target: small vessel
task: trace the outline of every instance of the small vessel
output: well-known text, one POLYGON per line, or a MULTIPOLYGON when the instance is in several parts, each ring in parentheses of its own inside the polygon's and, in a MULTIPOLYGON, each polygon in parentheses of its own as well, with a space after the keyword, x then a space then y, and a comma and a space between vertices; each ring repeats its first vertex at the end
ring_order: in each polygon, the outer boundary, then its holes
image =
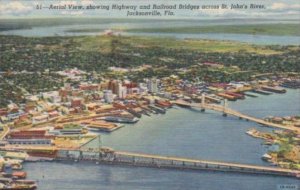
POLYGON ((267 145, 272 145, 274 143, 271 141, 266 141, 262 144, 267 145))
POLYGON ((262 156, 262 160, 268 161, 272 159, 272 158, 269 154, 266 153, 262 156))
POLYGON ((252 92, 259 94, 265 95, 269 95, 273 93, 265 91, 258 89, 253 89, 252 92))
POLYGON ((16 179, 25 179, 27 177, 27 173, 23 171, 17 171, 12 173, 12 177, 16 179))
POLYGON ((245 99, 245 96, 243 94, 231 92, 225 92, 225 94, 232 96, 233 96, 237 99, 245 99))
POLYGON ((256 98, 258 96, 250 93, 244 93, 246 92, 242 93, 246 96, 256 98))
POLYGON ((108 116, 101 118, 104 119, 106 121, 110 122, 125 123, 137 123, 135 122, 139 121, 139 119, 135 117, 131 118, 127 117, 113 116, 108 116))
POLYGON ((0 179, 0 190, 33 190, 37 189, 37 185, 35 181, 29 180, 16 180, 6 179, 2 178, 4 179, 0 179))
POLYGON ((276 86, 275 87, 271 86, 263 86, 261 87, 262 89, 263 90, 271 92, 280 93, 285 93, 286 91, 286 89, 276 86))
POLYGON ((251 136, 253 136, 256 132, 257 134, 257 130, 253 128, 254 129, 250 129, 245 133, 251 136))
POLYGON ((165 112, 167 111, 163 108, 157 107, 158 106, 149 105, 149 108, 153 110, 158 113, 163 114, 167 113, 165 112))
POLYGON ((230 101, 236 101, 237 100, 237 96, 236 98, 235 96, 224 93, 218 93, 217 95, 220 97, 224 98, 230 101))
POLYGON ((13 170, 20 170, 24 167, 20 164, 12 164, 11 167, 13 170))

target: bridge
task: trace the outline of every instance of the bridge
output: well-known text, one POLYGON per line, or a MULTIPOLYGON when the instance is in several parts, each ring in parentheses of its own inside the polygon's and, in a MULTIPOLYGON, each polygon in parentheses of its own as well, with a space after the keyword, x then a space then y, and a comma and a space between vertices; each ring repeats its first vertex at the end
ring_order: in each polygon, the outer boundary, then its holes
POLYGON ((278 124, 266 121, 262 119, 256 118, 255 117, 244 114, 229 108, 228 108, 226 99, 224 100, 224 104, 222 105, 211 104, 205 103, 205 96, 203 95, 201 99, 201 103, 190 103, 183 100, 179 100, 172 102, 175 104, 181 106, 193 108, 197 108, 201 110, 201 111, 210 110, 211 110, 223 113, 223 117, 224 116, 230 115, 238 117, 241 119, 244 119, 248 121, 252 121, 262 125, 281 129, 294 131, 300 134, 300 128, 278 124))
POLYGON ((26 146, 0 147, 0 150, 13 151, 27 151, 31 150, 42 151, 55 151, 56 153, 54 160, 61 161, 81 161, 94 162, 98 164, 122 165, 127 166, 160 168, 184 170, 194 170, 201 171, 199 170, 242 173, 266 175, 282 176, 287 177, 295 177, 300 179, 300 171, 298 170, 287 169, 276 167, 270 167, 246 164, 233 163, 218 161, 212 161, 171 156, 166 156, 150 154, 129 152, 125 151, 116 151, 110 148, 104 147, 101 146, 101 140, 99 135, 98 138, 93 139, 94 142, 91 141, 77 148, 61 148, 50 146, 26 146), (95 147, 95 140, 97 142, 95 147), (93 145, 93 147, 89 145, 93 145))
POLYGON ((275 167, 269 167, 253 165, 233 163, 226 162, 210 161, 205 160, 184 158, 149 154, 138 153, 119 151, 114 151, 111 149, 100 149, 100 151, 90 150, 82 151, 84 150, 59 150, 64 152, 58 153, 57 160, 61 160, 92 161, 98 163, 116 165, 123 165, 141 167, 163 168, 170 169, 174 169, 201 170, 205 170, 227 172, 246 173, 251 174, 272 175, 290 177, 295 177, 300 178, 300 171, 275 167))

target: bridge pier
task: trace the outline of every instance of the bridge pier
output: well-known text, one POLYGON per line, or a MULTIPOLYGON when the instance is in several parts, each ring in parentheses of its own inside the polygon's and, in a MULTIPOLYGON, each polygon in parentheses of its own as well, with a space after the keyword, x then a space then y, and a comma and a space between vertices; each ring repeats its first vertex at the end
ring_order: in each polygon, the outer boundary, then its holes
POLYGON ((205 94, 202 94, 201 97, 201 112, 205 112, 205 94))
POLYGON ((83 153, 80 149, 79 154, 79 159, 82 160, 83 158, 83 153))
POLYGON ((227 117, 227 112, 226 114, 227 106, 227 99, 224 99, 223 110, 223 115, 222 113, 223 117, 227 117))

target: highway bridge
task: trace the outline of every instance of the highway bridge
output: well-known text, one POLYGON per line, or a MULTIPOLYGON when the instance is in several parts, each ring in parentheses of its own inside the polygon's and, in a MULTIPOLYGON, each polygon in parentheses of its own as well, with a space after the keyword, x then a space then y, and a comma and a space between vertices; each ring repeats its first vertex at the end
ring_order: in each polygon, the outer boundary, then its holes
POLYGON ((244 119, 248 121, 252 121, 262 125, 272 127, 277 128, 294 131, 300 134, 300 128, 295 127, 291 126, 288 126, 265 121, 265 120, 253 117, 239 112, 229 108, 228 109, 227 102, 225 99, 224 105, 209 104, 205 103, 205 97, 202 97, 201 103, 190 103, 183 100, 179 100, 172 102, 177 105, 186 107, 197 108, 203 111, 207 110, 211 110, 223 113, 224 116, 230 115, 235 116, 241 119, 244 119))

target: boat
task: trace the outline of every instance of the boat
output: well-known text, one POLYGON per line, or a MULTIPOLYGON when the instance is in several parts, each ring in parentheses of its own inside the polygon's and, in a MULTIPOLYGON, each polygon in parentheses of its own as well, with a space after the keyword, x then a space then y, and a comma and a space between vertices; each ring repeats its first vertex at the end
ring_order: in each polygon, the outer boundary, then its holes
POLYGON ((163 108, 157 107, 158 106, 149 105, 149 108, 153 110, 158 113, 163 114, 167 113, 165 112, 167 111, 163 108))
POLYGON ((13 172, 12 175, 13 178, 20 179, 25 179, 27 175, 27 173, 23 171, 16 171, 18 172, 13 172))
POLYGON ((273 93, 265 91, 258 89, 253 89, 252 92, 259 94, 265 95, 269 95, 273 93))
POLYGON ((268 161, 272 159, 272 158, 269 154, 266 153, 262 156, 262 160, 268 161))
POLYGON ((37 185, 35 181, 31 180, 12 180, 8 178, 1 178, 0 181, 0 190, 33 190, 37 189, 37 185))
POLYGON ((295 89, 300 88, 300 81, 286 81, 284 82, 280 85, 281 87, 295 89))
POLYGON ((217 96, 219 96, 228 100, 232 101, 236 101, 237 99, 237 97, 224 93, 218 93, 217 96))
POLYGON ((172 103, 168 102, 170 101, 159 100, 155 100, 155 104, 157 107, 164 108, 168 108, 172 107, 172 103))
POLYGON ((256 98, 258 96, 250 93, 243 92, 244 95, 250 97, 256 98))
POLYGON ((262 144, 271 146, 273 143, 272 141, 266 141, 262 144))
POLYGON ((12 164, 11 167, 13 170, 20 170, 24 167, 20 164, 12 164))
POLYGON ((233 96, 238 99, 245 99, 245 96, 243 94, 231 92, 226 92, 224 93, 232 96, 233 96))
POLYGON ((113 116, 108 116, 101 118, 104 119, 106 121, 110 122, 125 123, 137 123, 135 122, 139 121, 139 119, 135 117, 131 118, 127 117, 113 116))
POLYGON ((286 93, 286 89, 282 88, 277 86, 278 87, 266 86, 262 86, 262 88, 261 86, 262 90, 269 91, 269 92, 282 93, 286 93))
POLYGON ((247 131, 246 134, 250 135, 251 136, 252 136, 257 132, 256 129, 251 129, 247 131))
POLYGON ((142 114, 137 112, 134 110, 130 108, 126 110, 128 111, 126 112, 128 112, 135 116, 136 117, 141 118, 142 114))

